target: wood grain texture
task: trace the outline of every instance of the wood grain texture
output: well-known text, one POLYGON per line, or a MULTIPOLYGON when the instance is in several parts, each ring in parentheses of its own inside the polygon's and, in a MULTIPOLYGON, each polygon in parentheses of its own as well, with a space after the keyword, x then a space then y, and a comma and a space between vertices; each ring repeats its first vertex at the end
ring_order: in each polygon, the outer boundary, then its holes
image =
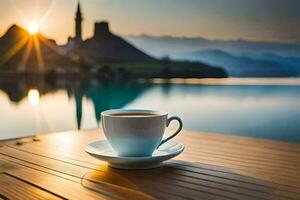
POLYGON ((33 186, 34 185, 29 184, 18 179, 7 174, 3 173, 4 174, 0 174, 0 185, 1 185, 0 189, 0 193, 4 196, 9 199, 23 200, 24 199, 50 199, 54 200, 61 199, 60 197, 38 188, 33 186))
POLYGON ((30 199, 156 199, 270 199, 300 199, 300 145, 282 142, 210 133, 185 131, 176 138, 186 146, 185 152, 173 160, 168 161, 160 168, 149 170, 128 171, 109 168, 106 163, 95 159, 84 152, 84 148, 89 142, 99 139, 104 139, 103 133, 99 130, 87 130, 85 131, 72 131, 38 136, 41 141, 34 141, 30 138, 1 142, 0 153, 0 198, 21 199, 22 197, 30 199))

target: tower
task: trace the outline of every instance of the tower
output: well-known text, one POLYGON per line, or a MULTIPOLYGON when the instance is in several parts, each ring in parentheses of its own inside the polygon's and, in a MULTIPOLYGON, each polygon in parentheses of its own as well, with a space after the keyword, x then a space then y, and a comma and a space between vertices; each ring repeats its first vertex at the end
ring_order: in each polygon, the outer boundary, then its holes
POLYGON ((82 22, 83 20, 81 10, 80 3, 78 2, 77 10, 75 20, 75 38, 77 42, 81 42, 82 40, 82 22))
POLYGON ((110 34, 109 26, 108 22, 104 21, 100 22, 96 22, 95 25, 94 35, 95 37, 99 37, 110 34))

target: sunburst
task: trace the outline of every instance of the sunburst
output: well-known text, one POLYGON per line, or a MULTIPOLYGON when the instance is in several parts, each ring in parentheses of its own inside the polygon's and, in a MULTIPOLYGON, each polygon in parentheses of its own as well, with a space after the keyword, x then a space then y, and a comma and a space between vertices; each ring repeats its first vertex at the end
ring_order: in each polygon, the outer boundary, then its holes
POLYGON ((37 34, 39 31, 40 27, 39 23, 34 21, 35 22, 30 23, 28 27, 28 30, 31 35, 37 34))
POLYGON ((11 1, 21 20, 24 25, 25 23, 27 29, 30 34, 30 36, 26 35, 18 42, 15 44, 9 49, 7 51, 0 59, 0 66, 4 65, 5 64, 13 58, 20 50, 24 49, 24 52, 20 61, 20 67, 19 69, 25 70, 26 65, 32 50, 34 50, 37 61, 38 69, 41 70, 44 66, 44 61, 41 49, 40 41, 46 44, 50 49, 51 47, 54 51, 54 47, 53 47, 45 41, 42 41, 45 38, 40 37, 39 33, 40 29, 40 26, 44 21, 52 10, 57 0, 52 0, 52 1, 49 7, 43 16, 38 20, 33 21, 29 23, 25 21, 24 23, 24 19, 26 19, 24 15, 13 0, 11 0, 11 1))

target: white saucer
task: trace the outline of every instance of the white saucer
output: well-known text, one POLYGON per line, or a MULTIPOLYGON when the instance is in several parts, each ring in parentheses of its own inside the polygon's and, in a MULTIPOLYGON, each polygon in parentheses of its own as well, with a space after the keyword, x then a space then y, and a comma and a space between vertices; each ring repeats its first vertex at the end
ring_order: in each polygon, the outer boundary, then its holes
POLYGON ((85 151, 92 156, 103 161, 108 162, 109 166, 116 168, 123 169, 148 169, 158 167, 162 162, 172 158, 182 153, 184 149, 184 145, 178 142, 173 140, 169 141, 162 145, 154 152, 152 156, 146 157, 119 157, 109 144, 107 140, 101 140, 90 143, 86 146, 85 151))

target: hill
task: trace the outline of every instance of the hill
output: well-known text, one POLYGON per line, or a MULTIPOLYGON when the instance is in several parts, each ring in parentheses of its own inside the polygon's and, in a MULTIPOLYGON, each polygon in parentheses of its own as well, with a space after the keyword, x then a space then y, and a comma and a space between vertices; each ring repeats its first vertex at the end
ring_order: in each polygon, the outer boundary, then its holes
POLYGON ((66 66, 70 66, 71 64, 70 59, 64 56, 59 53, 59 48, 56 44, 54 40, 48 39, 39 33, 35 35, 31 35, 24 29, 16 25, 12 25, 8 30, 0 39, 0 70, 7 72, 41 72, 49 70, 61 65, 66 66))
POLYGON ((95 29, 93 37, 84 41, 79 46, 77 50, 84 59, 90 63, 109 62, 134 61, 150 61, 154 59, 142 51, 138 49, 120 37, 110 32, 108 22, 101 22, 99 23, 95 23, 95 29))

